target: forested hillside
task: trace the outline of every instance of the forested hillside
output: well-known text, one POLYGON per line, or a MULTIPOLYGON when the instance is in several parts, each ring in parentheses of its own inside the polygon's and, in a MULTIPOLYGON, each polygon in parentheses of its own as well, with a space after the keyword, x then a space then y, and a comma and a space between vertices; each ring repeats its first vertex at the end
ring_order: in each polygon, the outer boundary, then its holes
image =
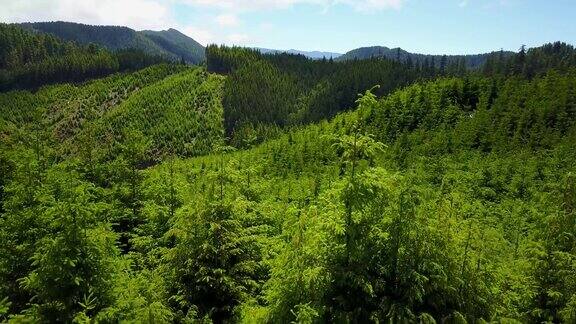
POLYGON ((15 144, 30 136, 46 140, 50 147, 65 157, 89 146, 103 154, 102 158, 112 158, 123 144, 124 140, 135 133, 139 134, 148 145, 146 159, 137 162, 152 162, 166 155, 191 156, 210 152, 212 146, 222 141, 223 135, 221 97, 223 77, 207 74, 202 68, 188 68, 178 65, 156 65, 132 74, 121 74, 75 86, 69 84, 45 87, 34 93, 23 91, 14 91, 0 94, 2 109, 0 114, 5 143, 15 144))
MULTIPOLYGON (((418 65, 431 65, 440 69, 451 69, 455 70, 463 66, 469 69, 477 69, 483 66, 489 57, 496 53, 491 53, 467 55, 436 55, 412 53, 400 48, 390 48, 382 46, 372 46, 359 48, 352 50, 338 57, 336 60, 340 61, 353 60, 361 60, 377 58, 383 58, 418 65)), ((514 54, 513 52, 502 52, 503 56, 508 57, 514 54)))
MULTIPOLYGON (((560 42, 511 54, 494 52, 482 66, 470 68, 461 60, 449 68, 435 63, 379 58, 346 61, 312 60, 301 55, 265 54, 247 48, 208 46, 205 68, 165 62, 137 50, 116 51, 64 41, 47 34, 30 32, 14 25, 0 25, 0 172, 0 322, 28 323, 575 323, 576 315, 576 49, 560 42)), ((186 40, 176 33, 143 32, 156 41, 188 51, 186 40)))
MULTIPOLYGON (((572 275, 576 256, 574 229, 576 110, 576 72, 550 72, 533 80, 474 77, 444 79, 416 84, 377 101, 370 91, 358 100, 358 110, 339 115, 333 120, 295 130, 250 150, 227 153, 231 148, 216 145, 214 154, 189 160, 169 159, 151 169, 141 169, 157 139, 155 131, 146 128, 138 108, 150 92, 175 85, 190 77, 190 86, 202 93, 195 79, 205 73, 200 70, 176 70, 156 81, 147 77, 170 71, 165 67, 120 77, 154 84, 136 91, 93 124, 95 133, 120 113, 127 116, 126 130, 136 129, 109 159, 96 159, 104 148, 98 145, 78 145, 85 151, 65 161, 41 139, 39 130, 21 132, 29 135, 28 146, 14 141, 4 155, 9 176, 4 185, 0 236, 2 240, 0 271, 6 314, 22 314, 13 318, 58 321, 70 320, 184 322, 196 319, 253 322, 339 322, 344 321, 475 322, 481 319, 513 322, 574 321, 575 279, 572 275)), ((105 79, 86 86, 109 85, 113 79, 105 79)))
MULTIPOLYGON (((181 301, 173 315, 177 322, 193 313, 219 321, 224 317, 246 322, 460 322, 496 321, 509 322, 574 322, 574 262, 576 255, 574 236, 575 158, 575 100, 576 74, 552 73, 532 81, 483 78, 449 79, 414 85, 377 102, 369 93, 359 100, 359 110, 288 134, 251 150, 165 164, 149 172, 154 182, 172 175, 179 196, 173 224, 166 237, 177 241, 165 252, 170 269, 182 269, 157 274, 169 277, 166 294, 181 301), (227 311, 238 300, 235 312, 227 311)), ((156 255, 145 248, 143 255, 156 255)))
POLYGON ((115 72, 135 70, 151 65, 160 63, 164 60, 159 57, 150 56, 138 50, 129 49, 115 52, 111 52, 93 45, 79 45, 69 42, 65 42, 53 36, 33 33, 14 25, 0 24, 0 91, 12 89, 24 89, 35 88, 47 84, 66 82, 77 82, 92 78, 101 77, 115 72))
POLYGON ((474 72, 480 72, 486 75, 498 74, 503 75, 522 74, 527 77, 531 77, 535 75, 546 71, 551 68, 555 68, 563 70, 574 66, 576 53, 573 46, 562 42, 547 43, 543 46, 527 49, 523 45, 517 53, 500 50, 500 51, 483 54, 467 55, 430 55, 410 53, 400 48, 392 49, 378 46, 359 48, 351 51, 337 58, 338 61, 377 59, 386 59, 404 63, 409 66, 421 67, 421 69, 430 68, 438 69, 438 73, 451 75, 462 74, 462 70, 470 70, 474 72))
POLYGON ((182 60, 190 64, 200 64, 205 60, 204 47, 193 39, 185 35, 174 29, 170 29, 162 31, 136 31, 127 27, 117 26, 96 26, 67 22, 57 21, 59 22, 41 22, 20 24, 20 26, 33 31, 53 35, 66 41, 73 41, 83 45, 96 44, 110 50, 137 49, 153 56, 160 56, 171 61, 178 62, 182 60))
POLYGON ((378 83, 382 86, 374 91, 379 95, 385 95, 398 88, 420 79, 430 78, 441 73, 430 66, 418 67, 380 59, 340 62, 329 60, 312 60, 300 55, 278 54, 262 54, 258 51, 244 48, 208 46, 207 51, 207 71, 228 75, 224 88, 223 100, 226 132, 234 145, 241 146, 247 139, 254 138, 260 141, 272 137, 285 127, 306 124, 335 116, 339 112, 351 109, 358 93, 378 83))
POLYGON ((483 75, 499 75, 503 76, 518 75, 528 78, 544 73, 551 69, 556 69, 564 72, 573 68, 576 64, 576 49, 571 45, 561 42, 555 42, 546 44, 540 47, 527 49, 523 45, 516 55, 508 56, 503 52, 493 54, 482 68, 483 75))

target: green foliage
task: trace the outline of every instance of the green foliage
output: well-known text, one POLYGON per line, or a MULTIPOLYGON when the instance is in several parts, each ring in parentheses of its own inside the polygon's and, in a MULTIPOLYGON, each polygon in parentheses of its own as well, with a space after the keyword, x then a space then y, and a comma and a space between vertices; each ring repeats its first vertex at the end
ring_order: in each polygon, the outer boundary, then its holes
POLYGON ((93 173, 97 171, 94 167, 100 160, 111 160, 120 153, 127 131, 139 131, 152 143, 139 165, 156 161, 166 154, 176 154, 184 156, 198 155, 210 152, 213 145, 222 141, 223 134, 221 97, 222 77, 206 74, 202 69, 170 65, 158 65, 130 74, 117 75, 78 86, 66 85, 46 87, 35 93, 16 91, 0 94, 2 132, 9 138, 15 138, 18 129, 35 127, 39 123, 52 132, 53 144, 62 154, 78 156, 85 160, 93 173))
POLYGON ((220 142, 223 137, 221 94, 222 78, 212 75, 208 75, 201 69, 188 69, 181 73, 172 75, 148 88, 143 89, 98 120, 95 124, 96 136, 103 138, 105 143, 113 149, 116 142, 123 141, 123 132, 136 130, 141 132, 152 142, 148 152, 148 159, 158 158, 166 154, 174 154, 184 156, 189 156, 205 154, 210 152, 213 145, 220 142))
POLYGON ((82 46, 60 40, 50 35, 32 33, 15 25, 0 24, 0 41, 2 45, 0 49, 0 91, 35 88, 47 84, 67 82, 79 82, 87 79, 105 76, 119 71, 134 70, 162 62, 162 58, 150 56, 135 50, 130 50, 113 53, 99 48, 93 44, 82 46))
POLYGON ((56 22, 41 22, 20 24, 19 26, 36 32, 50 34, 67 41, 71 41, 86 45, 91 44, 96 44, 112 51, 122 50, 136 50, 152 56, 160 56, 176 63, 182 59, 186 62, 192 64, 200 64, 205 60, 204 47, 196 41, 173 29, 169 29, 164 31, 136 31, 126 27, 116 26, 97 26, 58 21, 56 22))
POLYGON ((212 47, 207 68, 230 74, 224 77, 181 65, 156 65, 134 73, 114 75, 80 85, 45 86, 36 92, 14 91, 0 94, 0 320, 17 322, 192 323, 204 322, 289 323, 359 322, 420 323, 475 323, 574 322, 576 306, 575 247, 576 173, 575 74, 572 69, 547 70, 545 74, 450 77, 407 85, 419 77, 431 77, 437 72, 375 59, 358 63, 311 62, 300 56, 265 56, 255 51, 212 47), (340 113, 344 102, 357 105, 357 110, 340 113), (225 142, 225 127, 234 127, 234 138, 225 142), (245 105, 231 107, 231 98, 245 105), (311 125, 301 124, 334 116, 311 125), (367 91, 377 81, 383 85, 367 91), (387 94, 402 84, 407 87, 387 94))
MULTIPOLYGON (((360 60, 374 58, 383 58, 395 60, 407 63, 413 65, 426 67, 433 64, 443 72, 460 73, 468 69, 476 69, 481 68, 494 53, 467 55, 431 55, 410 53, 400 48, 391 49, 386 47, 376 46, 371 47, 364 47, 352 50, 338 57, 336 61, 355 60, 360 60)), ((503 56, 509 56, 514 53, 508 52, 503 52, 503 56)))
POLYGON ((9 311, 11 304, 6 296, 2 300, 0 300, 0 319, 5 320, 6 320, 6 316, 9 312, 9 311))
POLYGON ((302 56, 284 54, 264 55, 257 51, 248 49, 220 47, 212 45, 207 48, 207 67, 210 72, 230 74, 224 86, 223 100, 225 129, 234 145, 241 146, 247 135, 256 134, 260 142, 276 134, 269 128, 306 124, 335 116, 339 112, 353 108, 357 94, 377 84, 383 85, 375 91, 377 95, 384 95, 419 78, 435 75, 435 68, 426 71, 388 60, 375 60, 349 61, 337 63, 330 60, 309 60, 302 56))
POLYGON ((112 278, 115 285, 112 289, 111 294, 115 300, 111 305, 98 313, 95 319, 100 322, 155 323, 171 323, 174 318, 172 310, 167 306, 166 301, 168 297, 163 279, 157 272, 153 272, 146 270, 136 272, 130 269, 131 263, 127 262, 120 267, 121 271, 116 272, 112 278))
POLYGON ((503 75, 508 76, 513 75, 517 75, 530 78, 544 74, 551 69, 555 69, 564 72, 574 67, 576 63, 576 51, 573 46, 562 42, 555 42, 546 44, 540 47, 531 48, 527 50, 523 45, 519 50, 519 52, 512 55, 502 52, 493 53, 486 61, 482 68, 482 73, 489 75, 503 75))
MULTIPOLYGON (((107 276, 112 258, 116 255, 115 236, 106 226, 102 226, 98 221, 106 211, 107 205, 97 200, 99 195, 91 184, 82 181, 70 166, 63 165, 50 168, 44 171, 40 165, 33 171, 25 167, 17 172, 36 181, 27 189, 16 186, 8 189, 11 194, 3 220, 2 233, 3 240, 8 245, 2 248, 2 254, 7 256, 2 264, 2 279, 7 285, 2 287, 14 297, 28 295, 32 302, 27 313, 41 321, 69 321, 86 306, 81 303, 91 295, 97 295, 96 299, 90 297, 92 308, 85 311, 96 312, 107 302, 107 276), (9 277, 16 282, 8 283, 9 277)), ((12 307, 19 311, 24 305, 20 299, 14 298, 12 307)))
POLYGON ((569 134, 574 124, 573 95, 575 86, 574 81, 574 72, 562 74, 553 71, 543 77, 530 81, 513 78, 505 81, 479 78, 455 79, 443 79, 438 81, 411 86, 388 97, 382 103, 382 110, 378 113, 368 112, 366 117, 373 123, 367 128, 376 135, 390 141, 401 139, 397 145, 408 139, 418 143, 428 142, 421 147, 429 152, 447 153, 454 149, 463 147, 485 151, 504 151, 516 147, 525 147, 535 149, 552 147, 569 134))
POLYGON ((188 215, 186 223, 177 225, 178 231, 176 246, 168 255, 170 267, 174 270, 174 294, 172 298, 173 302, 185 317, 190 317, 191 312, 200 317, 207 316, 217 323, 229 319, 234 316, 234 307, 244 300, 258 288, 259 256, 258 248, 254 241, 243 227, 238 215, 235 215, 231 204, 218 202, 209 204, 197 212, 196 216, 188 215))

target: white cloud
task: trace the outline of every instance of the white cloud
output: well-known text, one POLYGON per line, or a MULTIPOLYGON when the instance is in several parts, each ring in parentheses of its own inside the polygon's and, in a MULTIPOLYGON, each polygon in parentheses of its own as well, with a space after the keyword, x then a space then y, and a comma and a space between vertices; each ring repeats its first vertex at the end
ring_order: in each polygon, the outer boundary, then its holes
POLYGON ((50 21, 58 20, 71 21, 89 24, 121 25, 137 29, 159 29, 166 28, 172 22, 169 7, 166 3, 155 0, 42 0, 0 0, 0 21, 7 22, 50 21))
POLYGON ((240 22, 239 21, 238 17, 234 14, 219 14, 215 19, 216 23, 219 25, 223 27, 234 27, 238 26, 240 22))
MULTIPOLYGON (((242 13, 253 11, 278 10, 286 9, 299 4, 313 5, 327 9, 334 5, 343 5, 348 6, 359 12, 373 12, 388 9, 399 9, 407 0, 0 0, 0 22, 29 22, 62 20, 95 25, 112 25, 125 26, 138 30, 146 29, 159 30, 170 28, 176 28, 204 45, 210 43, 222 43, 245 44, 252 38, 237 28, 242 24, 239 17, 242 13), (177 4, 192 5, 198 10, 209 9, 217 11, 206 21, 190 24, 181 21, 175 17, 173 10, 177 4), (227 34, 221 29, 225 28, 236 28, 233 34, 227 34)), ((263 30, 272 30, 272 24, 264 22, 258 26, 263 30)))
POLYGON ((219 8, 223 10, 239 12, 245 11, 264 10, 285 9, 297 4, 308 4, 326 7, 336 4, 348 5, 358 11, 364 12, 385 10, 386 9, 400 9, 406 0, 178 0, 192 5, 219 8))
POLYGON ((208 44, 213 43, 217 41, 215 35, 211 30, 204 28, 199 28, 195 26, 181 26, 177 29, 186 35, 192 38, 204 46, 208 44))
POLYGON ((178 0, 190 4, 200 6, 212 7, 230 11, 251 11, 255 10, 278 9, 286 8, 298 3, 308 3, 312 2, 319 3, 327 2, 324 0, 178 0))
POLYGON ((201 7, 209 7, 219 9, 225 12, 217 16, 215 20, 220 26, 234 27, 240 23, 236 14, 244 11, 285 9, 298 4, 308 4, 327 7, 337 4, 347 5, 359 11, 377 11, 387 9, 399 9, 406 0, 0 0, 0 21, 5 22, 49 21, 59 20, 72 21, 90 24, 122 25, 137 29, 159 29, 169 27, 175 23, 170 10, 175 3, 189 4, 201 7))

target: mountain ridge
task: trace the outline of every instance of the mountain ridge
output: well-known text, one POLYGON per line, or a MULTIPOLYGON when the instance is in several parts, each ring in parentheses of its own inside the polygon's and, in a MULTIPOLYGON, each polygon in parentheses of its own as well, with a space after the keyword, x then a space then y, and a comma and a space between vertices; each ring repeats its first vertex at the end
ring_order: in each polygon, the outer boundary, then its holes
POLYGON ((337 60, 341 61, 357 59, 384 58, 398 60, 404 62, 420 63, 421 64, 427 60, 431 65, 433 61, 435 67, 441 67, 443 56, 446 59, 445 64, 459 64, 461 60, 464 60, 467 68, 472 69, 476 69, 483 65, 488 59, 491 56, 500 53, 506 57, 512 55, 514 52, 506 51, 495 51, 487 53, 453 55, 441 54, 431 54, 413 53, 405 50, 399 47, 391 48, 384 46, 367 46, 354 49, 337 58, 337 60))
POLYGON ((160 31, 155 31, 147 30, 137 31, 125 26, 99 25, 90 25, 72 22, 56 21, 51 22, 32 22, 16 24, 31 31, 50 34, 67 41, 73 41, 83 44, 93 43, 104 47, 110 50, 116 50, 132 48, 141 50, 148 54, 153 55, 161 56, 173 61, 184 61, 190 64, 200 64, 205 60, 204 47, 195 40, 172 28, 160 31))

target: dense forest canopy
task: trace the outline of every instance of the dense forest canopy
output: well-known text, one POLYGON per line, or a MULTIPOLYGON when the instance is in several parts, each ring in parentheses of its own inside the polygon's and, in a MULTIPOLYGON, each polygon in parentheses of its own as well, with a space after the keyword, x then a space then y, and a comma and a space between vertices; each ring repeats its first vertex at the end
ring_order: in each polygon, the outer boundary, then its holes
POLYGON ((56 22, 46 22, 26 23, 20 24, 20 26, 38 33, 46 33, 60 38, 67 41, 72 41, 82 44, 87 45, 92 43, 113 51, 127 49, 136 49, 153 56, 160 56, 166 59, 176 62, 183 60, 190 64, 200 64, 205 60, 204 47, 196 41, 174 29, 170 29, 162 31, 136 31, 127 27, 117 26, 97 26, 58 21, 56 22))
MULTIPOLYGON (((442 66, 457 65, 463 65, 469 69, 477 69, 483 66, 489 57, 495 53, 476 54, 470 55, 436 55, 411 53, 400 48, 391 48, 380 46, 374 46, 372 47, 361 47, 348 52, 340 56, 335 60, 342 61, 360 59, 381 58, 385 58, 402 62, 412 62, 412 64, 421 64, 425 61, 438 68, 442 68, 442 66)), ((502 53, 506 58, 514 54, 508 51, 502 53)))
POLYGON ((483 323, 576 323, 576 52, 570 44, 554 43, 508 55, 496 52, 479 68, 471 69, 460 63, 444 68, 428 62, 404 62, 379 58, 338 62, 285 54, 266 55, 251 49, 208 46, 206 68, 172 63, 153 64, 145 53, 128 50, 116 53, 93 45, 81 45, 3 24, 0 28, 0 70, 10 83, 0 97, 0 321, 16 323, 483 323), (39 63, 54 67, 27 80, 13 71, 32 71, 39 63), (118 65, 104 71, 92 69, 104 58, 118 65), (73 71, 82 78, 67 79, 62 71, 73 71), (65 64, 45 63, 64 58, 72 58, 65 64))
POLYGON ((135 49, 128 49, 112 52, 103 49, 93 44, 87 45, 80 45, 62 40, 50 35, 33 33, 15 25, 0 24, 0 91, 15 89, 26 89, 35 88, 47 84, 83 81, 92 78, 105 76, 120 71, 132 71, 165 61, 160 57, 152 56, 135 49))
POLYGON ((256 50, 212 45, 207 47, 207 68, 209 72, 228 74, 223 96, 226 132, 234 144, 239 145, 248 137, 267 138, 269 133, 278 133, 273 129, 280 127, 306 124, 328 118, 353 107, 357 94, 377 84, 382 86, 375 91, 379 95, 385 95, 395 89, 420 79, 429 78, 439 73, 431 66, 417 67, 403 64, 389 60, 373 59, 343 62, 339 63, 332 60, 311 60, 302 55, 278 54, 262 54, 256 50))
POLYGON ((559 42, 528 50, 523 47, 517 54, 502 51, 484 55, 485 64, 480 68, 467 65, 465 56, 452 60, 443 60, 439 66, 427 57, 420 60, 402 59, 393 59, 385 57, 372 57, 367 59, 336 62, 332 59, 315 60, 309 59, 302 55, 290 55, 285 53, 263 54, 257 50, 237 47, 228 47, 212 45, 207 47, 207 70, 211 72, 228 75, 224 89, 223 99, 226 132, 234 145, 239 146, 249 138, 255 137, 261 141, 278 133, 278 128, 306 124, 328 118, 353 107, 357 94, 376 85, 380 86, 373 91, 378 96, 382 96, 411 83, 444 76, 482 75, 486 76, 503 77, 518 75, 529 78, 542 74, 552 68, 565 71, 576 64, 576 52, 572 46, 559 42))
POLYGON ((555 42, 546 44, 540 47, 527 49, 523 45, 517 54, 509 57, 503 52, 495 53, 490 57, 482 68, 482 72, 487 75, 503 75, 507 76, 514 75, 521 75, 528 78, 545 73, 551 69, 556 69, 564 72, 574 67, 576 63, 576 49, 571 45, 561 42, 555 42))

